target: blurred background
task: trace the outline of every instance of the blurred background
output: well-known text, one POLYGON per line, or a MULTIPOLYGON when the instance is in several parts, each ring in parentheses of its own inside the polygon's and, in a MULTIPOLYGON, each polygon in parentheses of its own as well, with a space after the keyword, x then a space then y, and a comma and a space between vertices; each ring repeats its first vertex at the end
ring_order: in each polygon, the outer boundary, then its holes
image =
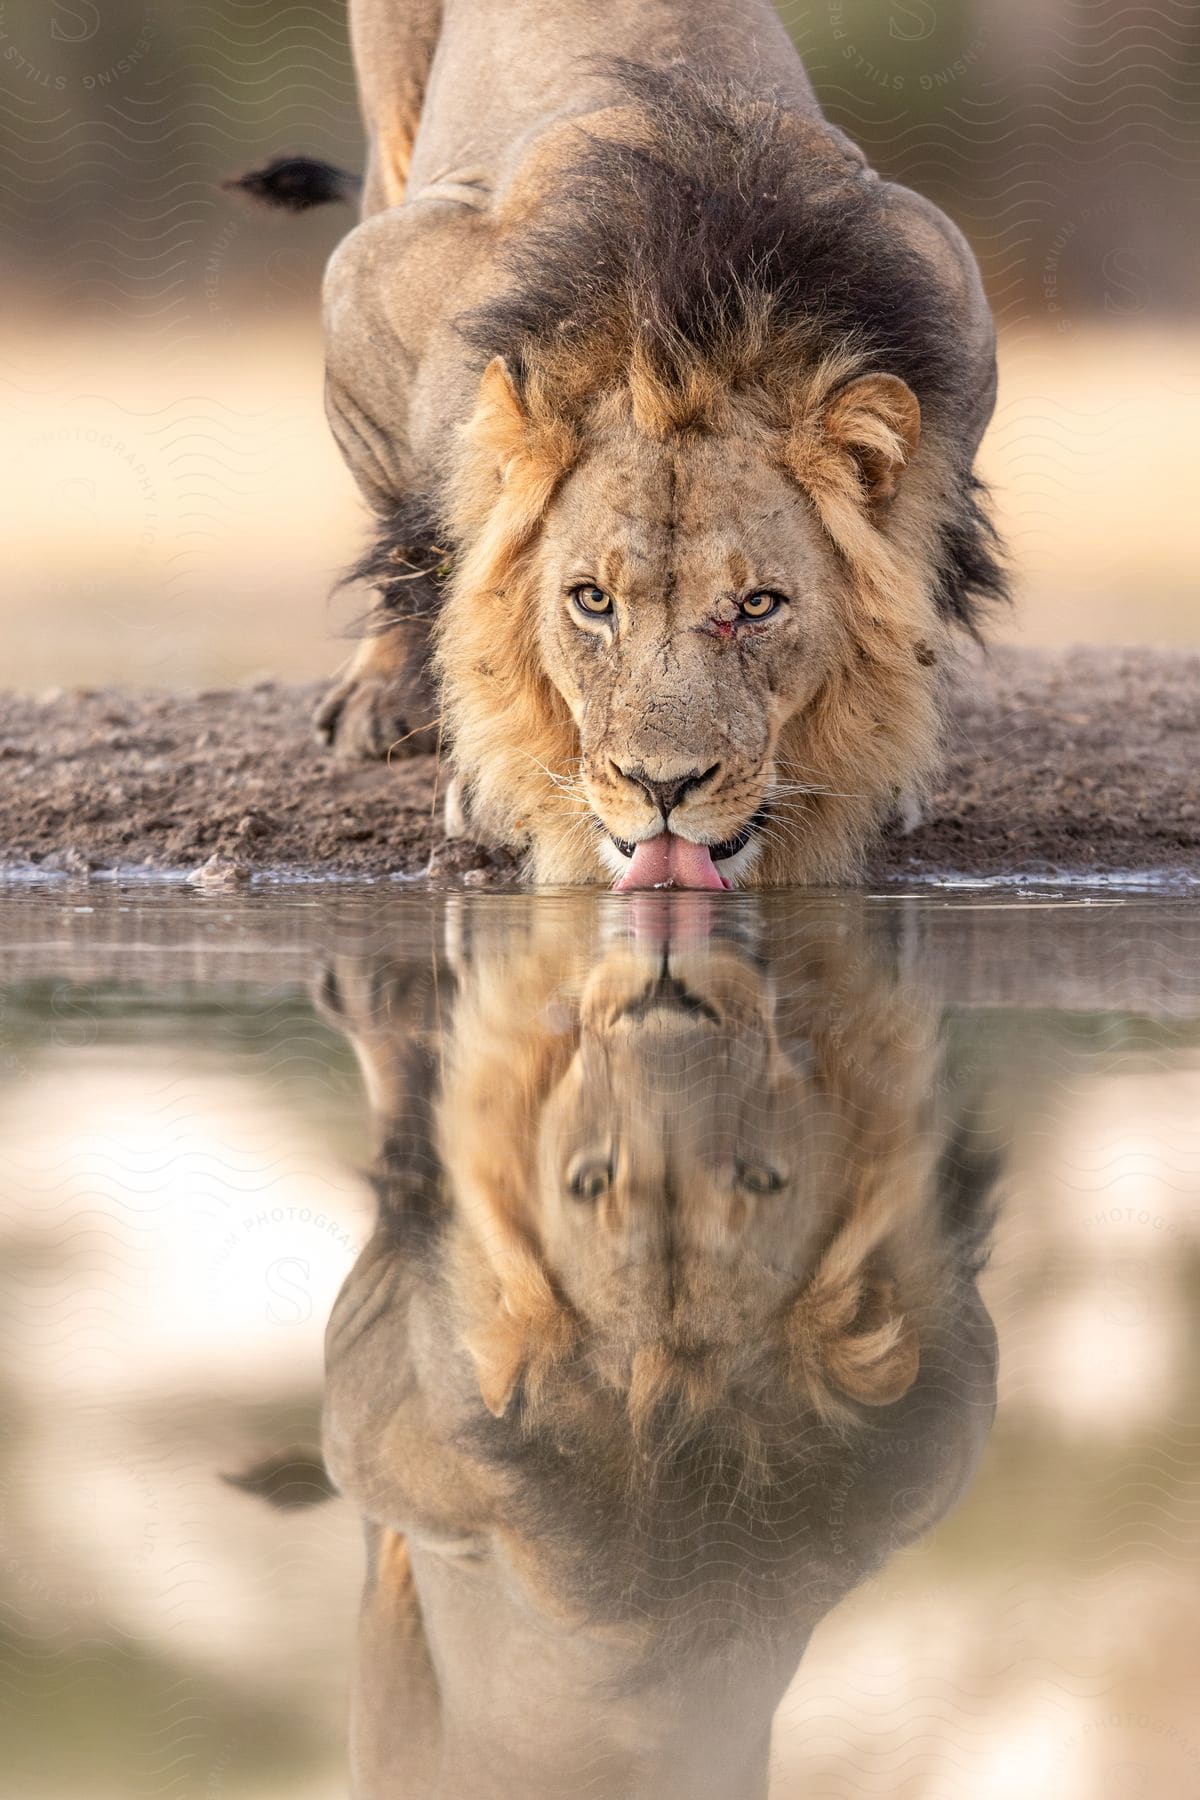
MULTIPOLYGON (((0 0, 0 250, 5 271, 6 328, 0 350, 0 513, 5 551, 0 606, 6 683, 34 689, 112 681, 188 687, 330 671, 357 602, 328 603, 329 590, 364 536, 365 516, 323 424, 318 301, 321 266, 352 217, 343 209, 283 220, 252 211, 221 190, 220 180, 278 152, 303 150, 358 168, 361 146, 343 0, 0 0)), ((781 10, 831 117, 858 138, 881 171, 927 191, 967 230, 980 259, 1001 330, 1000 404, 982 458, 1017 568, 1018 608, 1003 634, 1027 642, 1200 642, 1191 468, 1200 384, 1200 329, 1194 308, 1200 264, 1200 9, 1190 0, 781 0, 781 10)))

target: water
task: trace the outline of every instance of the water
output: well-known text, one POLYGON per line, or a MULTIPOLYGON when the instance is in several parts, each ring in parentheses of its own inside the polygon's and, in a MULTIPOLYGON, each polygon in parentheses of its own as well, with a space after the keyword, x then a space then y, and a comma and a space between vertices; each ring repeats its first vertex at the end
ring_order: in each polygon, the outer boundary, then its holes
POLYGON ((0 1689, 5 1797, 564 1797, 1111 1800, 1200 1795, 1195 1636, 1200 1402, 1192 1330, 1200 1287, 1200 915, 1184 901, 1098 893, 885 897, 515 896, 302 889, 238 898, 92 884, 0 896, 0 1342, 0 1689))

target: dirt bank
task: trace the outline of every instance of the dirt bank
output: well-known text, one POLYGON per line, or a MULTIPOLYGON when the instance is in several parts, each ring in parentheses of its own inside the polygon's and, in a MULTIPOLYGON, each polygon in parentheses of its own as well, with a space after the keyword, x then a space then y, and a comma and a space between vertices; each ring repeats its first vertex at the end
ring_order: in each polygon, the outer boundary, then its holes
MULTIPOLYGON (((115 868, 189 872, 217 854, 231 880, 266 872, 341 877, 420 872, 429 865, 448 876, 484 866, 485 859, 463 847, 442 846, 432 758, 386 766, 338 764, 312 741, 308 720, 317 689, 265 682, 251 689, 184 696, 73 689, 32 697, 0 695, 0 867, 76 873, 115 868)), ((930 823, 886 843, 872 861, 872 880, 941 875, 1090 874, 1136 871, 1200 874, 1200 655, 1148 650, 1083 649, 1062 653, 999 649, 964 685, 954 712, 951 754, 930 823)))

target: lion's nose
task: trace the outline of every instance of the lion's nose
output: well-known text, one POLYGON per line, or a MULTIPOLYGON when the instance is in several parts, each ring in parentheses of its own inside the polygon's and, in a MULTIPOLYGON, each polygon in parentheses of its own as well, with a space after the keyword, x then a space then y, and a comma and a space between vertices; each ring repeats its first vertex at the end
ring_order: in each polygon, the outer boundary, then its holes
POLYGON ((621 776, 641 789, 666 820, 671 812, 686 795, 711 779, 718 772, 719 764, 714 764, 702 771, 694 769, 685 773, 668 777, 653 776, 641 767, 624 768, 614 762, 613 766, 621 776))

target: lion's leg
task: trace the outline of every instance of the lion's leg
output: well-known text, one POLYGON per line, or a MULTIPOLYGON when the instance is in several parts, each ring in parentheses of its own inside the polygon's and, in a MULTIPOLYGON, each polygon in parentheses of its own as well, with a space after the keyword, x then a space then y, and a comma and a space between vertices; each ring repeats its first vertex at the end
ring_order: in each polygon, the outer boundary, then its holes
POLYGON ((441 1769, 441 1694, 403 1535, 391 1527, 369 1526, 372 1555, 359 1618, 352 1723, 353 1793, 366 1796, 401 1794, 422 1796, 445 1791, 441 1769))
POLYGON ((418 951, 407 961, 380 951, 348 950, 333 955, 316 973, 312 990, 313 1001, 323 1020, 347 1040, 359 1065, 371 1114, 373 1136, 380 1147, 396 1136, 411 1113, 415 1091, 428 1081, 414 1065, 413 1057, 428 1045, 438 1026, 439 984, 431 954, 418 951))
POLYGON ((350 760, 401 759, 433 753, 437 749, 439 706, 429 668, 429 621, 424 619, 393 619, 382 607, 347 668, 322 699, 313 718, 317 734, 339 757, 350 760))
POLYGON ((437 706, 427 667, 428 630, 441 605, 440 580, 447 552, 438 546, 438 521, 425 495, 430 457, 415 445, 411 414, 414 379, 425 369, 429 338, 440 322, 439 288, 456 285, 471 262, 457 210, 398 206, 376 215, 349 234, 331 258, 324 286, 327 415, 338 446, 374 516, 372 544, 352 573, 377 591, 375 626, 348 670, 319 709, 318 731, 342 753, 353 756, 407 756, 435 749, 437 706))
POLYGON ((368 163, 363 194, 363 217, 402 203, 429 72, 441 25, 441 0, 350 0, 350 26, 360 101, 369 141, 368 163))

